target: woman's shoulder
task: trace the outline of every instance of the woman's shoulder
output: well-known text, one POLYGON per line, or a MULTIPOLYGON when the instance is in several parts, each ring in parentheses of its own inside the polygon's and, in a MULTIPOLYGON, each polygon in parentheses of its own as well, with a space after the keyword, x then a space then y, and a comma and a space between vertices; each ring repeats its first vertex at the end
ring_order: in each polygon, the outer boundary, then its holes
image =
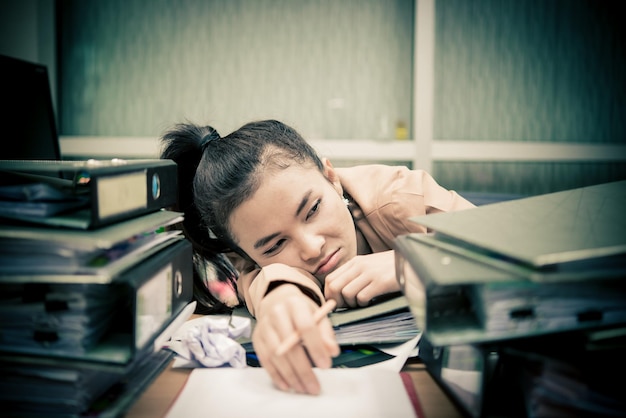
POLYGON ((409 171, 411 169, 409 167, 402 165, 371 164, 362 164, 353 166, 336 168, 337 172, 341 174, 344 174, 349 176, 357 174, 361 175, 364 174, 368 175, 387 174, 391 174, 401 172, 409 171))
POLYGON ((405 166, 377 165, 363 165, 344 169, 338 173, 344 190, 348 193, 362 215, 358 220, 357 225, 374 251, 392 248, 393 239, 398 235, 413 232, 422 232, 418 225, 408 221, 409 217, 425 213, 420 187, 409 183, 417 183, 409 180, 419 174, 405 166))
POLYGON ((366 185, 370 187, 395 181, 400 177, 405 176, 412 171, 407 166, 403 166, 378 164, 370 164, 366 165, 360 165, 349 167, 337 168, 336 171, 338 174, 342 185, 352 186, 354 184, 366 185))
POLYGON ((366 217, 381 210, 383 208, 397 203, 398 198, 405 199, 397 194, 407 189, 407 183, 406 179, 414 174, 410 169, 405 166, 396 166, 377 164, 363 165, 346 168, 337 171, 342 186, 344 190, 360 208, 363 213, 366 217))
POLYGON ((464 199, 454 191, 448 190, 437 183, 429 173, 421 169, 414 170, 404 166, 374 165, 367 165, 348 168, 338 173, 343 187, 353 198, 361 208, 364 214, 374 223, 373 215, 389 227, 389 223, 399 223, 399 228, 407 228, 407 219, 433 212, 444 212, 470 208, 472 204, 464 199))
POLYGON ((404 165, 398 165, 370 164, 336 169, 341 183, 345 190, 352 195, 364 193, 367 195, 384 191, 391 193, 395 190, 404 188, 409 184, 413 190, 416 188, 421 189, 423 177, 430 177, 424 170, 413 170, 404 165))

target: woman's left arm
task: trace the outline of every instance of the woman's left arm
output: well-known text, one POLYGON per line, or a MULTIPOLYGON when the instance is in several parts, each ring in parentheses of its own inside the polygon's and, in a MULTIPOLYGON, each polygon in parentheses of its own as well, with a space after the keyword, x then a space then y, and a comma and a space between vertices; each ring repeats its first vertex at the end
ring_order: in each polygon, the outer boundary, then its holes
POLYGON ((325 298, 335 300, 338 307, 349 307, 366 306, 376 296, 401 290, 395 274, 395 255, 393 250, 375 253, 364 255, 358 255, 331 273, 326 277, 324 289, 325 298))
POLYGON ((357 228, 361 230, 374 252, 370 254, 357 256, 327 276, 324 285, 325 298, 337 300, 338 307, 354 307, 367 305, 373 297, 400 290, 395 273, 395 255, 392 249, 395 238, 400 235, 426 232, 425 228, 411 221, 411 218, 432 213, 455 211, 473 208, 474 205, 452 190, 448 190, 438 184, 430 174, 422 170, 411 170, 405 167, 371 166, 350 174, 349 178, 344 178, 352 187, 348 190, 353 197, 357 197, 363 217, 355 220, 357 228), (373 187, 367 188, 360 187, 362 179, 369 179, 373 187))

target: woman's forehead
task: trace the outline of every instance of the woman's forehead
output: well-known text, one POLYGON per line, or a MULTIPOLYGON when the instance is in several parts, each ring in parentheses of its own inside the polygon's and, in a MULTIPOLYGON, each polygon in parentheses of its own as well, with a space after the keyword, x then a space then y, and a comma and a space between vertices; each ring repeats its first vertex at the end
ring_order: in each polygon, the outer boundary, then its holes
POLYGON ((281 170, 273 170, 263 173, 258 189, 231 214, 231 224, 246 224, 284 216, 295 217, 299 207, 307 201, 307 196, 311 196, 319 190, 331 186, 322 173, 316 168, 294 166, 281 170))
POLYGON ((268 170, 261 174, 258 190, 265 188, 268 192, 273 188, 284 187, 303 187, 312 181, 317 181, 321 182, 325 180, 324 174, 315 166, 292 165, 286 168, 278 169, 268 170))

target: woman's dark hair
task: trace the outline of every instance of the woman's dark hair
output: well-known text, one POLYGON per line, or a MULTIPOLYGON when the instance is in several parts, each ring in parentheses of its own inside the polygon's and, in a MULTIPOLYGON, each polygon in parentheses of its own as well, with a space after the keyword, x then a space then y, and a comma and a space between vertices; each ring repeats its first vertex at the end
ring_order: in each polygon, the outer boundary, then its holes
MULTIPOLYGON (((190 123, 177 124, 163 135, 161 158, 176 161, 178 168, 178 187, 179 191, 178 210, 184 213, 183 231, 193 245, 195 253, 216 266, 218 279, 235 287, 237 274, 222 253, 235 252, 244 257, 248 257, 237 245, 229 227, 229 216, 239 205, 251 197, 259 187, 262 174, 270 170, 284 169, 295 163, 304 165, 310 164, 322 170, 322 162, 313 148, 292 128, 276 120, 267 120, 249 123, 222 138, 212 126, 200 126, 190 123)), ((214 312, 225 309, 224 305, 212 295, 196 272, 194 276, 195 298, 214 312)))

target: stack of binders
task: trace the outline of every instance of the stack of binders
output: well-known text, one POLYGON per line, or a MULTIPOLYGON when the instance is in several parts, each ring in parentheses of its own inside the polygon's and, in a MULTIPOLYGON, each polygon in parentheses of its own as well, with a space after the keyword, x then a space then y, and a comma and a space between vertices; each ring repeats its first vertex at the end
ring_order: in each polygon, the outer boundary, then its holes
POLYGON ((468 415, 474 417, 504 416, 521 417, 557 416, 625 416, 626 400, 607 374, 626 372, 626 217, 626 180, 487 205, 459 212, 435 214, 411 219, 433 231, 428 234, 412 234, 397 238, 396 273, 422 335, 418 353, 432 375, 468 415))
POLYGON ((175 206, 177 198, 176 164, 169 160, 62 161, 58 160, 2 160, 0 164, 0 406, 5 416, 28 417, 32 416, 67 417, 94 416, 120 416, 172 359, 173 353, 161 349, 163 341, 193 312, 192 293, 192 247, 178 229, 183 214, 167 209, 175 206))

